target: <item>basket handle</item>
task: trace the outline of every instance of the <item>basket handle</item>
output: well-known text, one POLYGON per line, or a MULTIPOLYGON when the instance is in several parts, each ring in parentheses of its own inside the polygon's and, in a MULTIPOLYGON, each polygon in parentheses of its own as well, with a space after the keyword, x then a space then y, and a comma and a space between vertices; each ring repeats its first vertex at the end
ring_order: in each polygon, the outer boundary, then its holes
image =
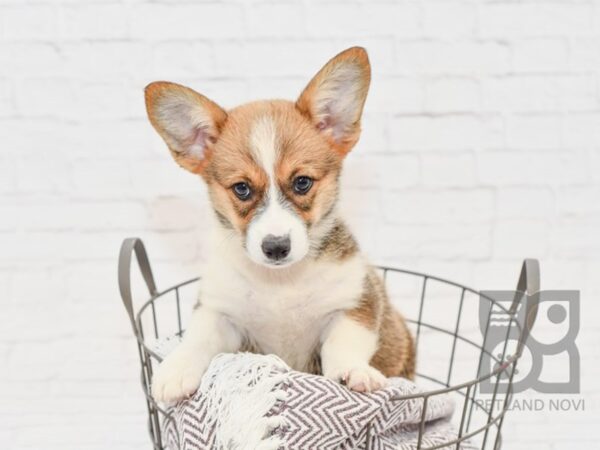
POLYGON ((146 250, 142 240, 139 238, 127 238, 122 243, 119 255, 118 266, 118 279, 119 289, 122 300, 131 322, 134 332, 137 331, 135 323, 132 297, 131 286, 131 263, 133 251, 135 252, 139 268, 151 296, 155 296, 157 292, 156 286, 146 250))
POLYGON ((537 295, 540 290, 540 274, 539 261, 535 259, 524 259, 517 286, 517 292, 511 306, 510 311, 513 315, 517 314, 519 304, 525 299, 526 312, 524 324, 519 340, 516 354, 520 357, 528 337, 534 325, 537 316, 539 300, 537 295))

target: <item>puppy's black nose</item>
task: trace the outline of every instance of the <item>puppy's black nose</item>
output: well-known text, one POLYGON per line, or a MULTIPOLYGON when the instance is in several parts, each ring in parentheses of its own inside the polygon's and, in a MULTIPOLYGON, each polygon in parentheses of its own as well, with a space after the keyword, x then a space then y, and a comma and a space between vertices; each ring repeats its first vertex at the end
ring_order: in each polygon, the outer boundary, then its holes
POLYGON ((267 235, 263 240, 261 247, 266 257, 274 261, 278 261, 283 259, 288 256, 291 247, 289 235, 281 236, 267 235))

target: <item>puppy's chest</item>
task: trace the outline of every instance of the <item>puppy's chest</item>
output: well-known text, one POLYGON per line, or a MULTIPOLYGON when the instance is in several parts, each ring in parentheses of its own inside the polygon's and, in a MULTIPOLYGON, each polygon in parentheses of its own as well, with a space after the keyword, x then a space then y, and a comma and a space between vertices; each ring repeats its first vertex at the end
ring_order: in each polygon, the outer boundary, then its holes
POLYGON ((298 370, 307 370, 320 346, 320 340, 323 332, 335 312, 353 308, 359 300, 364 276, 362 267, 357 264, 344 267, 316 267, 305 276, 293 281, 264 282, 247 278, 230 278, 231 285, 236 284, 235 295, 229 297, 223 306, 224 311, 243 333, 253 346, 263 353, 273 353, 279 356, 292 367, 298 370))
POLYGON ((299 288, 292 292, 287 289, 275 289, 269 291, 253 290, 247 293, 245 301, 240 302, 238 313, 233 315, 233 319, 244 331, 251 344, 255 346, 263 353, 275 353, 296 369, 303 370, 319 346, 320 337, 332 314, 344 306, 344 301, 339 298, 335 300, 324 298, 319 290, 313 289, 308 290, 299 288))

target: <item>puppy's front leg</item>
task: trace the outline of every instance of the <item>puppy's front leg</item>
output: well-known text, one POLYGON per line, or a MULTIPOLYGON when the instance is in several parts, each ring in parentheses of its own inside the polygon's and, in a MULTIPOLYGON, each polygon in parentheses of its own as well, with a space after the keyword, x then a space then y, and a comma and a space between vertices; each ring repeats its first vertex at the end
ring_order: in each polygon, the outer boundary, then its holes
POLYGON ((199 306, 193 313, 181 343, 164 360, 160 365, 154 375, 152 383, 152 394, 156 401, 171 403, 183 399, 194 393, 200 385, 201 378, 213 357, 222 352, 232 352, 238 350, 241 344, 241 335, 229 320, 220 313, 205 306, 199 306))
POLYGON ((326 331, 323 340, 321 351, 321 360, 323 375, 334 380, 344 382, 350 389, 361 392, 366 392, 382 388, 386 383, 386 377, 378 370, 371 366, 369 362, 377 350, 378 342, 378 335, 376 330, 371 330, 351 317, 346 313, 338 313, 326 331))

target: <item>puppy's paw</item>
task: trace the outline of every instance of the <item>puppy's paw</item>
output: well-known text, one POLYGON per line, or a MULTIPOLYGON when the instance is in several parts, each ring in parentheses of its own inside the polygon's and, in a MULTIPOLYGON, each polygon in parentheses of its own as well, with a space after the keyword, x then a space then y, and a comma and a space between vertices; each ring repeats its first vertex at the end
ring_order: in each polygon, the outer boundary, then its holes
POLYGON ((369 392, 383 388, 387 385, 387 379, 379 370, 367 365, 365 366, 360 366, 347 369, 340 369, 331 371, 324 375, 328 377, 341 382, 346 385, 349 389, 359 392, 369 392))
POLYGON ((173 403, 189 397, 198 389, 203 375, 208 365, 202 355, 195 351, 179 347, 174 350, 160 365, 154 374, 151 389, 152 395, 156 401, 166 403, 173 403))

